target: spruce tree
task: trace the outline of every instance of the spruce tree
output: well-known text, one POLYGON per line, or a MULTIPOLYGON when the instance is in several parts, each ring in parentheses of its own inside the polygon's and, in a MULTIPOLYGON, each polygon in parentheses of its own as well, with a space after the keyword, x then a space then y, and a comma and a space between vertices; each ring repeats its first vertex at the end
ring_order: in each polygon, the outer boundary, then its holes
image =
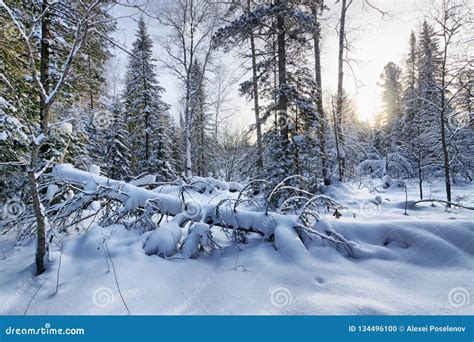
POLYGON ((113 98, 110 104, 110 111, 113 116, 113 123, 107 133, 106 138, 105 170, 108 176, 113 179, 124 180, 131 176, 131 153, 128 142, 128 136, 127 127, 122 106, 118 98, 113 98))
POLYGON ((164 90, 159 84, 152 54, 153 44, 148 32, 144 19, 140 17, 137 31, 127 72, 124 96, 125 110, 128 120, 128 126, 131 148, 135 152, 132 161, 132 169, 135 174, 146 172, 157 174, 167 177, 175 172, 170 168, 171 153, 172 149, 166 125, 169 106, 160 99, 164 90))
POLYGON ((190 98, 189 103, 190 107, 191 137, 191 145, 193 172, 200 176, 208 176, 211 172, 215 171, 215 155, 218 151, 219 147, 213 136, 211 115, 208 108, 204 76, 202 67, 197 59, 191 67, 190 84, 190 98))
POLYGON ((419 42, 420 46, 419 49, 418 84, 418 96, 419 102, 416 114, 415 125, 416 140, 420 140, 418 146, 421 152, 420 153, 427 161, 426 165, 433 171, 439 169, 440 163, 438 159, 441 149, 439 136, 440 126, 441 123, 437 114, 437 109, 440 105, 439 84, 439 71, 440 63, 437 37, 433 27, 425 21, 422 26, 419 42))
POLYGON ((273 127, 263 136, 265 168, 262 176, 276 183, 295 173, 305 173, 302 167, 303 161, 301 151, 304 149, 301 138, 311 136, 300 134, 301 124, 304 115, 305 125, 309 125, 314 133, 318 126, 319 116, 317 109, 315 93, 318 89, 313 75, 304 68, 309 64, 306 57, 311 48, 309 35, 317 32, 318 24, 307 1, 295 1, 279 0, 274 2, 257 4, 236 16, 227 26, 219 30, 215 37, 217 44, 226 48, 235 47, 251 39, 253 35, 267 37, 258 50, 259 59, 256 63, 257 76, 241 84, 241 92, 246 95, 253 96, 255 82, 258 82, 259 95, 269 100, 261 115, 262 122, 271 122, 273 127))
POLYGON ((383 142, 380 147, 380 152, 387 154, 394 146, 400 132, 398 126, 401 120, 401 95, 402 91, 400 78, 401 76, 401 70, 394 62, 390 62, 385 65, 383 72, 380 77, 381 80, 379 84, 382 90, 381 95, 382 109, 377 118, 377 128, 383 133, 383 142))

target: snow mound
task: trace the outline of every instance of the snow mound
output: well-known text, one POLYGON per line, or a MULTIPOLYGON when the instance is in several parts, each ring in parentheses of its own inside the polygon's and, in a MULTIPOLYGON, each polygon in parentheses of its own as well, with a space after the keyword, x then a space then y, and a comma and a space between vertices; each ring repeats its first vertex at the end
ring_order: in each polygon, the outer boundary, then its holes
POLYGON ((203 248, 207 246, 209 242, 208 234, 210 234, 210 228, 208 224, 202 223, 194 223, 189 230, 189 233, 186 237, 183 243, 182 252, 183 257, 188 258, 195 254, 198 250, 199 246, 203 247, 203 248))
MULTIPOLYGON (((335 220, 318 224, 318 230, 332 229, 343 232, 357 243, 357 248, 364 248, 358 258, 347 258, 325 244, 312 244, 308 250, 300 246, 292 246, 287 250, 277 251, 271 242, 263 241, 260 236, 250 237, 247 244, 232 246, 207 256, 199 255, 199 260, 164 259, 150 256, 143 252, 143 242, 151 248, 152 244, 165 253, 177 245, 171 233, 158 233, 165 227, 170 230, 179 226, 179 222, 163 226, 143 235, 127 230, 122 226, 94 227, 81 236, 71 236, 63 240, 58 293, 56 287, 60 255, 60 249, 53 243, 47 272, 38 277, 34 276, 34 239, 12 246, 12 240, 0 240, 0 247, 7 257, 0 261, 2 276, 0 280, 0 303, 14 303, 2 306, 3 314, 23 314, 31 297, 38 291, 27 314, 127 314, 113 277, 115 271, 123 297, 132 314, 314 314, 443 314, 454 315, 474 313, 474 302, 455 307, 450 304, 448 296, 452 289, 461 288, 472 293, 474 242, 474 229, 470 220, 439 223, 433 221, 419 222, 412 220, 403 222, 360 224, 335 220), (99 294, 107 294, 107 302, 98 301, 99 294), (305 250, 304 254, 297 252, 294 260, 293 248, 305 250), (16 295, 20 289, 24 295, 16 295)), ((190 254, 200 245, 205 245, 209 225, 198 223, 192 227, 183 252, 190 254)), ((275 228, 278 239, 297 241, 283 226, 275 228)), ((216 230, 214 237, 218 242, 219 235, 216 230)))
POLYGON ((144 245, 145 253, 149 255, 156 254, 161 256, 168 257, 172 255, 177 251, 178 243, 180 242, 182 235, 182 231, 180 225, 182 218, 179 214, 170 221, 162 225, 158 228, 153 231, 148 237, 144 245))
POLYGON ((140 187, 154 184, 155 182, 156 184, 156 176, 154 175, 146 175, 142 177, 131 181, 130 180, 130 184, 140 187))

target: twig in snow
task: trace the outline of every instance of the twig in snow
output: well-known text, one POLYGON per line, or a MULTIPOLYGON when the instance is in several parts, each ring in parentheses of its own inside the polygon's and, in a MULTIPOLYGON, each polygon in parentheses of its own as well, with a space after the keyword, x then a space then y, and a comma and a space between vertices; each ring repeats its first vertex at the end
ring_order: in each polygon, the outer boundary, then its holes
POLYGON ((41 285, 35 292, 31 298, 25 310, 23 315, 25 316, 26 315, 29 308, 32 302, 41 288, 42 288, 45 283, 46 283, 47 279, 45 279, 43 283, 41 285))
POLYGON ((63 251, 63 245, 61 245, 59 261, 58 269, 57 274, 57 276, 56 289, 55 293, 58 293, 59 284, 59 280, 61 264, 63 251))
POLYGON ((110 271, 109 263, 108 262, 107 255, 105 251, 105 245, 103 241, 103 247, 102 249, 104 254, 104 258, 106 262, 107 268, 107 273, 111 272, 110 271))
POLYGON ((403 181, 402 183, 404 188, 405 194, 405 202, 404 215, 408 216, 407 210, 408 204, 408 198, 407 187, 406 182, 403 181))
POLYGON ((105 250, 107 254, 107 255, 110 260, 112 267, 117 288, 122 301, 127 311, 127 314, 130 315, 130 311, 124 299, 121 289, 119 285, 118 279, 115 267, 112 259, 109 252, 106 239, 105 241, 104 239, 105 250))

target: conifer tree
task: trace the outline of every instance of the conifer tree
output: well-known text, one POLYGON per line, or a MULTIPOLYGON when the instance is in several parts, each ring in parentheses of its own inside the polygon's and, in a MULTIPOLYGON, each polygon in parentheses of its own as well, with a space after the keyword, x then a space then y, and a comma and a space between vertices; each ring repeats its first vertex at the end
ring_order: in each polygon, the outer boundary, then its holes
POLYGON ((107 133, 106 140, 105 169, 108 176, 113 179, 127 179, 131 174, 131 153, 128 142, 128 135, 126 122, 122 106, 118 98, 113 98, 109 106, 110 112, 113 118, 113 123, 107 133))
POLYGON ((385 65, 383 72, 380 76, 381 81, 379 85, 382 91, 381 94, 382 110, 377 117, 377 129, 380 129, 383 134, 383 142, 380 146, 380 152, 386 153, 391 150, 394 144, 398 139, 398 134, 401 132, 396 128, 401 119, 401 93, 402 91, 400 79, 401 75, 401 70, 394 62, 390 62, 385 65))
POLYGON ((228 48, 238 46, 251 39, 253 34, 265 36, 266 43, 260 47, 259 56, 262 56, 257 63, 258 77, 242 83, 241 90, 243 94, 252 94, 254 89, 253 85, 257 81, 260 96, 267 98, 270 102, 261 115, 262 122, 270 121, 273 116, 273 127, 263 136, 264 148, 265 171, 263 176, 274 182, 278 182, 291 175, 301 171, 301 156, 299 152, 302 148, 299 130, 302 126, 297 127, 304 115, 307 125, 309 117, 313 131, 317 126, 317 115, 316 96, 308 97, 308 92, 315 94, 316 84, 312 75, 304 67, 309 64, 306 59, 308 52, 312 50, 308 38, 317 28, 317 24, 313 15, 311 6, 305 6, 307 1, 295 1, 279 0, 272 3, 264 3, 249 7, 218 32, 214 37, 218 45, 228 48))
POLYGON ((166 125, 169 106, 160 99, 164 90, 159 84, 152 54, 153 43, 148 33, 144 18, 140 17, 137 31, 127 72, 124 96, 125 110, 128 120, 128 125, 131 149, 135 152, 132 159, 132 169, 135 174, 146 172, 159 174, 164 177, 173 174, 169 162, 171 158, 171 148, 166 125))

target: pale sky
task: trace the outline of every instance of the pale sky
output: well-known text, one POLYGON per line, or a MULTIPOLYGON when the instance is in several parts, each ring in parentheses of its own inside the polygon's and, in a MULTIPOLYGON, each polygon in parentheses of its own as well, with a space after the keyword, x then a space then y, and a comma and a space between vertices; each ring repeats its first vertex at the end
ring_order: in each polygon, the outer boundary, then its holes
MULTIPOLYGON (((368 7, 364 9, 362 5, 363 0, 354 0, 347 15, 348 37, 353 46, 349 56, 353 61, 351 63, 355 77, 346 66, 344 87, 351 97, 355 99, 360 118, 372 122, 379 107, 379 89, 377 82, 385 64, 391 61, 403 68, 409 47, 408 43, 411 31, 417 32, 424 18, 422 11, 429 5, 430 0, 371 0, 372 4, 385 11, 390 15, 383 18, 381 14, 375 10, 368 7)), ((338 51, 337 44, 338 40, 335 27, 338 21, 340 5, 334 1, 325 1, 330 10, 325 13, 324 34, 322 46, 323 89, 327 95, 335 92, 337 83, 337 57, 338 51)), ((177 118, 179 111, 179 99, 181 95, 177 80, 161 66, 158 70, 160 83, 166 90, 164 101, 172 105, 172 114, 177 118)), ((232 92, 231 106, 238 114, 232 120, 231 125, 241 129, 253 122, 252 106, 239 96, 236 87, 232 92)), ((137 24, 132 18, 119 19, 118 28, 115 39, 129 49, 133 41, 137 24)), ((156 19, 146 18, 149 26, 149 31, 155 43, 154 53, 157 60, 163 53, 159 45, 161 31, 156 19)), ((115 49, 116 56, 111 63, 114 74, 123 75, 128 59, 125 52, 115 49)), ((230 69, 236 68, 231 56, 226 56, 225 61, 230 69)), ((123 8, 118 15, 126 15, 129 9, 123 8)))
MULTIPOLYGON (((349 10, 348 22, 349 30, 349 39, 352 43, 353 48, 349 55, 354 73, 346 65, 344 88, 355 100, 361 118, 372 122, 379 107, 379 89, 377 85, 384 66, 391 61, 403 68, 409 48, 409 38, 412 30, 417 33, 424 18, 422 11, 430 2, 425 0, 375 0, 370 2, 390 15, 382 17, 380 13, 368 7, 362 8, 362 0, 354 0, 349 10)), ((329 19, 326 26, 326 37, 323 43, 323 87, 334 93, 337 85, 337 35, 334 28, 338 21, 340 6, 328 3, 331 7, 328 15, 329 19)))

